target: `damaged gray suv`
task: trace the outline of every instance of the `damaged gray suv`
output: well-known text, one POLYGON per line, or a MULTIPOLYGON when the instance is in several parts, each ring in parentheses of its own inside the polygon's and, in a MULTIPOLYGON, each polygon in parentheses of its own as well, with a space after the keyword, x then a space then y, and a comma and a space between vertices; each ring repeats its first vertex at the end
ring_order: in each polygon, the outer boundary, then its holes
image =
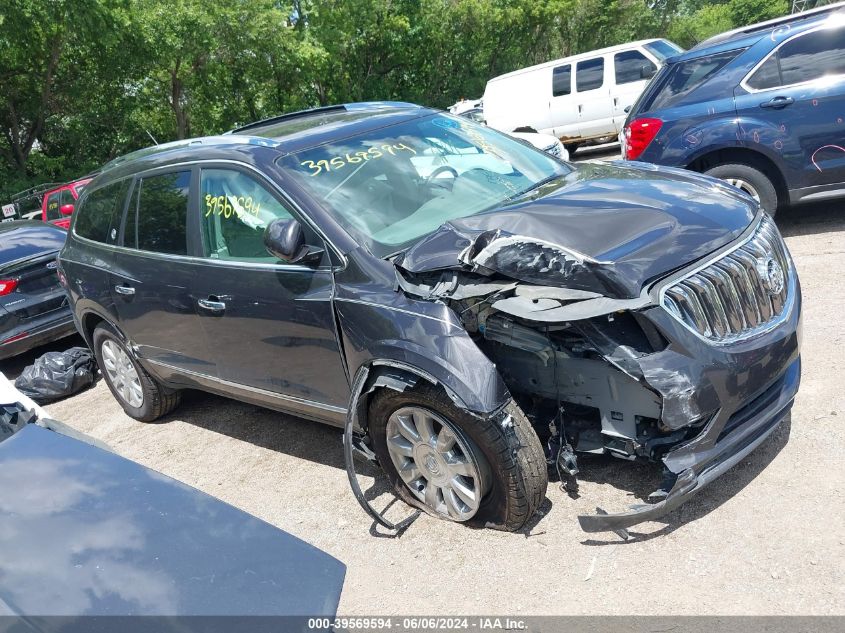
POLYGON ((793 262, 774 223, 750 197, 710 177, 647 165, 570 165, 474 122, 409 104, 369 103, 315 109, 252 124, 226 135, 158 146, 115 160, 89 184, 78 205, 60 263, 78 327, 97 357, 108 386, 130 417, 151 421, 177 407, 182 388, 202 389, 349 429, 349 444, 381 465, 399 496, 412 505, 446 519, 509 530, 521 529, 544 500, 550 470, 569 480, 576 474, 578 454, 605 454, 662 468, 663 483, 644 504, 622 513, 579 517, 585 531, 619 530, 666 513, 755 449, 787 415, 798 388, 800 373, 800 289, 793 262))

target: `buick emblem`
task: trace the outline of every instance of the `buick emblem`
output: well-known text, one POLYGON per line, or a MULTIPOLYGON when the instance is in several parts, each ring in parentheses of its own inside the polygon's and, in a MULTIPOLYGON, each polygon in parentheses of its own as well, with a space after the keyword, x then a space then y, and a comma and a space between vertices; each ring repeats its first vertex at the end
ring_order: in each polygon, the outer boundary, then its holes
POLYGON ((756 267, 761 280, 764 287, 770 295, 775 295, 780 294, 783 290, 785 282, 785 277, 783 269, 777 261, 771 257, 762 257, 757 259, 756 267))

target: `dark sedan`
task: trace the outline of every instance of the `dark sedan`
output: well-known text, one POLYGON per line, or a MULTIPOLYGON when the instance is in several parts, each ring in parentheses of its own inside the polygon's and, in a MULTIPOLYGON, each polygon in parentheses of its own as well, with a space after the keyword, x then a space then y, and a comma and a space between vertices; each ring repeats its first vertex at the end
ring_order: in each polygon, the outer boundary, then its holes
POLYGON ((42 344, 71 335, 76 332, 66 293, 57 276, 57 254, 64 244, 67 234, 65 230, 45 223, 33 221, 15 221, 0 224, 0 359, 9 358, 42 344))
POLYGON ((664 480, 646 504, 627 514, 583 518, 586 530, 620 529, 667 511, 742 458, 769 435, 789 410, 800 379, 800 289, 791 258, 774 223, 749 196, 711 177, 645 165, 571 165, 471 121, 409 104, 351 104, 292 114, 241 128, 232 134, 150 148, 111 163, 85 190, 61 259, 80 330, 95 352, 107 383, 128 415, 151 422, 177 406, 183 388, 199 388, 356 430, 358 448, 382 466, 402 499, 444 519, 509 530, 521 529, 544 500, 548 465, 568 478, 576 475, 576 453, 602 454, 659 465, 664 480))

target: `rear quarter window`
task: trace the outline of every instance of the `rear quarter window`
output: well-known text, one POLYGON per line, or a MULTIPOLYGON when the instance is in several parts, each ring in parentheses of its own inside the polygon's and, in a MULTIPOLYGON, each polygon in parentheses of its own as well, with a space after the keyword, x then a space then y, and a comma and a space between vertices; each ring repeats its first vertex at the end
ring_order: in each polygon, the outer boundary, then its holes
POLYGON ((644 97, 643 102, 636 108, 640 112, 651 111, 674 106, 697 89, 703 85, 746 49, 739 49, 674 63, 664 68, 658 80, 653 84, 654 88, 644 97))
POLYGON ((89 192, 78 203, 78 207, 75 211, 74 233, 81 237, 99 242, 112 244, 116 242, 119 230, 125 200, 129 185, 129 179, 113 183, 89 192))

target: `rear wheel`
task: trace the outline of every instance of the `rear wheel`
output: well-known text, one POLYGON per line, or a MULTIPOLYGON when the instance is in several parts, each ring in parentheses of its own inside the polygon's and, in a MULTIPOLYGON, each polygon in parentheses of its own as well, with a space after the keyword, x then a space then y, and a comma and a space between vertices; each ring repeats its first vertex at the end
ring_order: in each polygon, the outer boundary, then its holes
POLYGON ((105 323, 97 326, 93 333, 94 352, 100 369, 111 392, 129 416, 140 421, 148 422, 153 421, 176 408, 181 400, 181 392, 169 392, 140 366, 114 329, 105 323))
POLYGON ((376 394, 370 409, 370 434, 378 459, 399 496, 409 504, 419 507, 433 515, 450 520, 511 531, 519 529, 531 518, 544 498, 547 486, 547 472, 544 452, 537 436, 524 414, 512 403, 508 405, 506 422, 480 419, 458 408, 444 392, 427 386, 401 393, 385 388, 376 394))
POLYGON ((746 164, 737 163, 719 165, 707 170, 705 174, 724 180, 729 184, 745 192, 753 198, 771 215, 775 215, 778 207, 778 198, 776 189, 771 179, 764 173, 758 169, 746 164))

